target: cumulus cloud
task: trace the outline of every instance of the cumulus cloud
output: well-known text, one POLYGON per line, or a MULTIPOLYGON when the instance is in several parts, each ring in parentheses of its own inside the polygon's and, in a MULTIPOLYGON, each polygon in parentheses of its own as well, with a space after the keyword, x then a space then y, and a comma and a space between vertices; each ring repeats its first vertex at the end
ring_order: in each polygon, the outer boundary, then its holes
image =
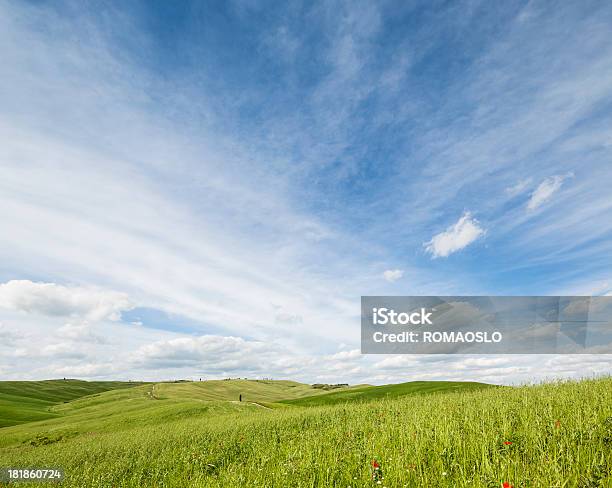
POLYGON ((391 283, 392 283, 402 278, 404 273, 403 270, 398 269, 394 269, 392 270, 388 270, 384 271, 383 275, 384 279, 391 283))
POLYGON ((354 350, 341 351, 330 356, 329 357, 330 360, 335 361, 335 360, 342 361, 350 360, 359 359, 363 357, 359 349, 352 349, 354 350))
POLYGON ((108 342, 105 338, 99 335, 94 332, 91 325, 85 322, 78 324, 67 323, 57 330, 57 335, 77 342, 83 342, 101 344, 107 344, 108 342))
POLYGON ((207 377, 221 377, 234 376, 255 378, 260 377, 288 378, 311 382, 349 382, 357 377, 361 378, 366 373, 359 365, 365 358, 358 349, 348 350, 326 355, 299 354, 278 343, 271 341, 265 342, 230 336, 204 335, 163 340, 144 345, 135 351, 129 359, 131 367, 139 369, 144 372, 155 370, 170 372, 176 376, 197 373, 207 377))
POLYGON ((428 242, 424 244, 427 252, 431 253, 433 258, 442 257, 446 257, 455 252, 464 248, 473 242, 481 236, 485 234, 485 230, 480 225, 478 221, 472 217, 470 212, 465 212, 456 223, 445 229, 447 230, 436 235, 428 242))
POLYGON ((39 283, 26 280, 12 280, 0 285, 0 308, 45 316, 60 317, 77 317, 82 319, 94 321, 109 320, 116 321, 120 319, 121 312, 135 307, 124 293, 80 286, 65 286, 52 283, 39 283))
POLYGON ((60 359, 83 359, 87 357, 87 354, 83 351, 79 349, 75 348, 74 344, 68 343, 57 343, 53 344, 49 344, 43 347, 41 351, 41 355, 50 357, 54 357, 60 359))
POLYGON ((143 346, 136 351, 133 357, 133 363, 143 367, 190 367, 209 368, 213 370, 247 370, 257 365, 264 367, 261 355, 266 355, 273 350, 273 346, 263 342, 246 340, 240 337, 208 335, 193 337, 182 337, 165 341, 159 341, 143 346))
POLYGON ((92 363, 94 362, 71 365, 53 365, 48 368, 48 370, 52 376, 57 377, 88 378, 115 378, 113 375, 117 370, 116 366, 111 363, 92 363))
POLYGON ((543 180, 540 184, 533 192, 527 206, 528 210, 535 210, 551 198, 553 194, 559 190, 565 180, 574 176, 573 173, 568 173, 564 175, 554 175, 543 180))

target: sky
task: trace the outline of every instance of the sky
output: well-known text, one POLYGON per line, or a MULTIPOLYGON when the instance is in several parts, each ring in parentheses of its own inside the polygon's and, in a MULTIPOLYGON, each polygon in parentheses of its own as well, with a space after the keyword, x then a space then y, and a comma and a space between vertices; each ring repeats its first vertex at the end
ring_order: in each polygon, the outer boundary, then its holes
POLYGON ((0 379, 81 378, 85 379, 284 378, 310 382, 378 384, 414 380, 473 380, 509 384, 612 373, 612 356, 360 355, 360 296, 365 295, 604 295, 612 293, 612 6, 607 2, 468 1, 389 2, 164 2, 0 1, 0 379))

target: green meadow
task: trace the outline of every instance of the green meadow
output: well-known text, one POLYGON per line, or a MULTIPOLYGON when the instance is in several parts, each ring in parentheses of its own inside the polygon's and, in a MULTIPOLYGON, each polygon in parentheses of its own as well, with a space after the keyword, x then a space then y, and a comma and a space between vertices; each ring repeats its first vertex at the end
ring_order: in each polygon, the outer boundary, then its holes
POLYGON ((0 383, 0 402, 3 426, 0 430, 0 466, 64 468, 64 487, 356 487, 503 487, 612 487, 612 379, 605 378, 519 387, 495 387, 476 383, 416 382, 376 387, 365 385, 328 389, 287 381, 238 380, 165 383, 91 383, 69 380, 0 383))
POLYGON ((57 417, 58 415, 51 407, 57 404, 73 400, 82 397, 105 391, 130 387, 138 385, 143 383, 117 382, 90 382, 74 380, 50 380, 46 381, 10 381, 0 382, 0 428, 11 425, 57 417))

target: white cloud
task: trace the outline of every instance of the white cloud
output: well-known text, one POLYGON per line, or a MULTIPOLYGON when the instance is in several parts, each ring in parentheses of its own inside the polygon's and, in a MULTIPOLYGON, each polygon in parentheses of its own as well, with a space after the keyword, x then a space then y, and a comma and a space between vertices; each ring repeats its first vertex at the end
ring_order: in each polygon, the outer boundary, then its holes
POLYGON ((97 362, 83 363, 72 365, 67 365, 63 364, 59 365, 52 365, 48 368, 49 374, 53 377, 84 378, 117 378, 116 374, 117 370, 116 364, 110 363, 97 362))
POLYGON ((476 381, 498 384, 518 384, 536 382, 557 378, 578 378, 611 373, 611 355, 589 355, 583 354, 573 355, 565 354, 552 358, 548 355, 425 355, 418 356, 404 355, 390 355, 373 363, 370 369, 376 373, 370 375, 370 380, 379 383, 425 380, 476 381))
POLYGON ((530 184, 532 180, 531 178, 526 178, 528 179, 523 179, 519 181, 514 185, 510 187, 506 188, 505 193, 511 197, 517 196, 527 189, 530 184))
POLYGON ((281 306, 276 305, 272 305, 275 310, 274 319, 276 324, 285 325, 298 325, 303 323, 303 318, 301 315, 292 313, 281 306))
POLYGON ((390 371, 401 369, 408 371, 413 367, 418 367, 418 362, 414 355, 387 355, 384 359, 376 361, 373 366, 374 369, 379 369, 383 370, 390 371))
POLYGON ((528 210, 535 210, 552 197, 553 194, 559 190, 566 179, 573 177, 573 173, 568 173, 564 175, 555 175, 544 179, 531 195, 531 197, 527 205, 528 210))
POLYGON ((134 354, 132 359, 134 363, 142 367, 195 367, 203 369, 207 368, 218 371, 237 370, 247 370, 251 368, 265 368, 264 357, 275 348, 271 344, 258 341, 250 341, 239 337, 227 336, 204 335, 196 337, 182 337, 165 341, 160 341, 142 346, 134 354))
POLYGON ((432 258, 445 257, 464 248, 473 242, 481 236, 485 234, 485 230, 481 227, 476 219, 472 218, 470 212, 465 212, 457 222, 451 226, 447 228, 447 230, 436 235, 428 242, 424 244, 426 251, 432 254, 432 258))
POLYGON ((57 335, 64 338, 70 339, 77 342, 82 342, 102 344, 107 344, 108 340, 100 335, 95 333, 91 325, 86 322, 78 324, 67 323, 57 330, 57 335))
POLYGON ((17 340, 21 337, 16 331, 8 327, 4 324, 0 322, 0 345, 11 346, 15 344, 17 340))
MULTIPOLYGON (((313 168, 338 160, 338 177, 358 169, 359 142, 355 122, 362 120, 362 102, 371 94, 399 93, 364 122, 394 124, 400 117, 430 121, 411 130, 412 161, 423 161, 417 176, 411 163, 384 197, 385 204, 407 220, 399 222, 372 215, 382 230, 409 228, 415 248, 432 235, 419 233, 437 216, 462 203, 467 189, 482 198, 482 213, 496 230, 505 223, 513 232, 503 251, 539 249, 539 255, 561 257, 555 223, 564 222, 568 248, 586 249, 579 239, 596 239, 610 232, 608 151, 578 159, 559 152, 568 133, 587 137, 591 124, 579 124, 610 97, 612 76, 607 26, 593 21, 598 12, 572 17, 565 9, 541 13, 549 20, 512 27, 486 48, 477 67, 452 88, 452 99, 478 109, 448 122, 449 110, 432 110, 411 79, 410 67, 436 46, 436 31, 425 44, 409 39, 397 50, 406 54, 403 62, 391 55, 390 71, 376 74, 371 68, 385 63, 372 49, 384 24, 374 5, 365 12, 347 5, 327 10, 330 73, 310 91, 299 92, 303 110, 296 111, 281 98, 290 115, 285 117, 268 93, 250 93, 272 108, 257 118, 258 131, 240 130, 232 118, 234 91, 217 90, 210 98, 179 75, 161 83, 138 63, 126 64, 114 55, 113 34, 89 16, 68 20, 53 9, 11 3, 0 7, 1 84, 0 157, 3 170, 0 182, 0 217, 3 227, 0 261, 13 263, 23 276, 40 276, 53 282, 98 283, 126 292, 138 302, 238 335, 257 334, 270 325, 269 337, 278 337, 279 330, 292 329, 286 340, 302 352, 259 353, 259 366, 240 357, 257 346, 249 343, 217 352, 210 346, 171 343, 166 347, 200 357, 192 363, 212 372, 219 366, 246 374, 253 370, 319 380, 331 365, 330 381, 348 380, 388 382, 409 380, 429 359, 404 360, 406 368, 381 369, 379 378, 324 356, 325 347, 338 341, 359 342, 352 311, 367 279, 381 270, 363 272, 370 242, 363 231, 342 236, 333 218, 330 229, 321 214, 304 214, 303 189, 317 176, 313 168), (495 221, 495 210, 506 204, 508 175, 526 174, 533 168, 547 175, 566 172, 556 162, 578 160, 592 171, 585 171, 580 198, 554 208, 562 218, 549 219, 549 225, 515 229, 514 214, 495 221), (572 49, 560 49, 556 31, 572 36, 572 49), (270 300, 288 307, 276 316, 269 309, 270 300), (213 113, 223 104, 222 124, 216 124, 213 113), (516 236, 535 240, 518 247, 516 236), (305 160, 295 172, 294 157, 305 160), (541 63, 553 55, 561 62, 541 63), (32 29, 38 25, 54 26, 49 30, 32 29), (563 24, 569 17, 582 21, 563 24), (506 174, 501 185, 496 175, 506 174)), ((175 334, 112 322, 120 312, 93 304, 50 303, 47 298, 25 308, 48 316, 32 317, 7 310, 1 319, 39 343, 51 334, 82 344, 93 330, 85 321, 104 316, 104 334, 112 339, 116 360, 71 367, 68 375, 128 375, 134 370, 125 359, 138 350, 141 358, 163 357, 164 344, 178 338, 175 334)), ((460 231, 453 226, 427 243, 433 257, 451 255, 485 232, 468 217, 460 231)), ((1 366, 3 375, 45 377, 66 370, 33 363, 22 348, 23 361, 1 366)), ((433 276, 408 268, 412 283, 427 277, 430 294, 441 293, 450 282, 467 286, 466 274, 433 276)), ((300 32, 278 29, 289 62, 300 51, 300 32)), ((422 373, 430 378, 447 379, 454 372, 442 362, 422 373)), ((128 27, 121 35, 147 46, 146 34, 128 27)), ((446 32, 449 11, 436 12, 436 30, 446 32)), ((157 361, 148 378, 157 379, 170 375, 157 361)), ((516 379, 508 370, 489 373, 500 382, 516 379)), ((111 350, 91 337, 87 347, 111 350)), ((131 22, 121 16, 125 23, 108 22, 118 31, 131 22)), ((599 255, 604 265, 610 250, 603 245, 599 255)), ((23 310, 22 303, 11 300, 11 310, 23 310)), ((166 359, 168 365, 181 364, 176 357, 166 359)), ((520 181, 512 191, 527 192, 520 181)), ((475 369, 466 379, 480 379, 475 369)), ((536 358, 529 371, 538 373, 536 358)), ((582 148, 576 138, 571 151, 582 148)), ((579 267, 563 266, 573 274, 579 267)), ((388 241, 387 252, 398 244, 388 241)))
POLYGON ((207 377, 219 377, 234 376, 288 378, 311 382, 329 381, 334 383, 347 381, 359 373, 364 373, 358 365, 366 356, 362 355, 359 349, 348 350, 326 355, 299 354, 274 341, 265 342, 230 336, 205 335, 205 336, 182 337, 145 344, 132 353, 129 358, 130 369, 137 368, 144 373, 148 371, 173 371, 176 376, 196 372, 207 377))
POLYGON ((45 345, 41 350, 41 354, 45 356, 64 359, 83 359, 87 357, 87 354, 81 349, 77 347, 72 343, 67 342, 65 343, 57 343, 45 345))
MULTIPOLYGON (((359 291, 347 292, 347 286, 357 288, 350 276, 358 267, 345 264, 349 258, 359 261, 358 250, 344 253, 339 261, 327 241, 330 235, 343 241, 318 218, 293 204, 294 195, 287 171, 270 170, 269 159, 245 143, 241 133, 221 134, 214 128, 191 132, 190 123, 201 124, 201 114, 212 110, 218 97, 198 97, 197 108, 190 103, 189 110, 177 109, 172 98, 170 115, 162 104, 146 102, 168 97, 169 91, 155 92, 156 82, 134 64, 124 64, 115 57, 111 37, 98 32, 98 19, 67 23, 50 9, 32 9, 0 6, 0 46, 8 61, 0 66, 1 102, 12 100, 14 111, 4 111, 0 124, 0 158, 4 170, 0 188, 0 218, 6 238, 0 247, 0 261, 24 256, 18 271, 58 282, 97 283, 126 292, 140 305, 159 309, 238 335, 248 331, 261 337, 290 323, 295 331, 295 343, 307 334, 313 343, 324 334, 338 340, 350 327, 348 296, 359 297, 359 291), (30 16, 58 28, 51 33, 31 30, 30 16), (290 313, 270 316, 268 302, 285 304, 290 313), (344 278, 335 273, 335 262, 343 266, 344 278), (65 64, 71 69, 58 72, 54 67, 65 64), (147 86, 156 93, 144 92, 137 86, 147 86)), ((176 80, 183 90, 190 90, 189 80, 176 80)), ((186 91, 176 90, 177 98, 182 100, 186 91)), ((222 115, 231 128, 230 114, 222 115)))
POLYGON ((493 356, 473 357, 469 357, 461 361, 456 367, 460 369, 471 369, 488 368, 503 367, 517 363, 513 358, 503 355, 505 356, 493 356))
POLYGON ((391 283, 395 282, 403 277, 404 271, 399 269, 395 269, 391 270, 388 270, 384 271, 383 275, 384 279, 391 283))
POLYGON ((358 359, 365 357, 361 353, 360 349, 352 349, 354 350, 341 351, 330 356, 329 357, 330 360, 337 360, 342 361, 358 359))
POLYGON ((120 319, 121 312, 131 309, 134 305, 129 301, 127 294, 90 287, 74 286, 65 286, 52 283, 39 283, 26 280, 12 280, 0 285, 0 308, 4 308, 39 315, 61 317, 76 317, 92 321, 109 320, 116 321, 120 319))
MULTIPOLYGON (((94 342, 82 343, 64 336, 62 340, 51 340, 55 332, 32 334, 37 325, 26 329, 30 338, 40 341, 44 338, 47 342, 41 348, 22 347, 4 355, 5 363, 0 359, 0 366, 4 371, 3 379, 37 379, 55 377, 94 377, 112 379, 158 380, 201 377, 212 378, 237 377, 289 379, 311 383, 366 383, 377 384, 421 380, 468 380, 507 384, 541 380, 550 377, 579 377, 588 374, 611 373, 611 356, 565 356, 556 363, 544 366, 547 357, 534 356, 391 355, 382 357, 375 355, 363 355, 355 348, 325 354, 297 352, 274 340, 261 341, 231 336, 210 335, 206 336, 189 336, 114 322, 105 322, 104 329, 113 340, 112 347, 94 342), (571 367, 566 365, 571 359, 571 367)), ((43 320, 57 322, 57 318, 43 320)))

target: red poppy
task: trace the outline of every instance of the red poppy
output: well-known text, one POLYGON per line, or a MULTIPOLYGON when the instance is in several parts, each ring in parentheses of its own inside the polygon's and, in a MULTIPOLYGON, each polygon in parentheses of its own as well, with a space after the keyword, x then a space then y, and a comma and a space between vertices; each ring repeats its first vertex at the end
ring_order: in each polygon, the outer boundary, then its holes
POLYGON ((510 445, 513 443, 510 441, 504 441, 504 444, 506 445, 510 445))
POLYGON ((502 486, 504 487, 502 488, 514 488, 509 482, 505 481, 502 486))
POLYGON ((373 468, 376 469, 380 467, 379 463, 375 460, 373 460, 372 463, 371 462, 373 468))

